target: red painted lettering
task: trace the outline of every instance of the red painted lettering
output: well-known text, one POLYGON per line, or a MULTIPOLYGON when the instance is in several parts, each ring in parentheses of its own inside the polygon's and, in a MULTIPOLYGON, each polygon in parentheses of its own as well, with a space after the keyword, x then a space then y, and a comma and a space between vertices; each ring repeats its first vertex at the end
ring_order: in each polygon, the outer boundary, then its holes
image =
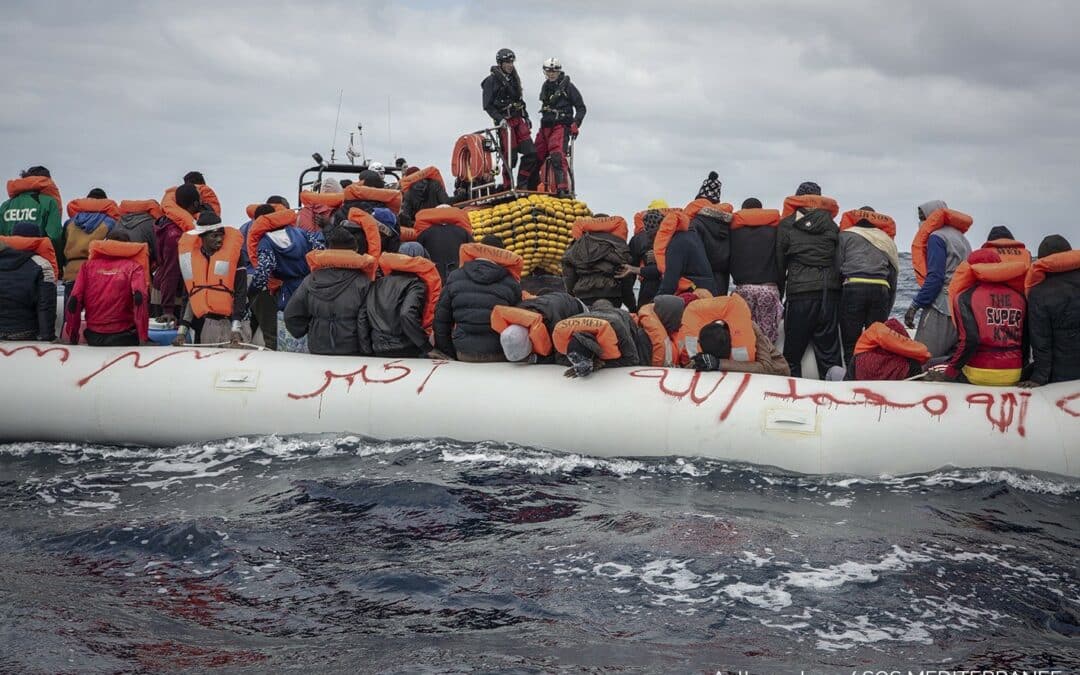
POLYGON ((1016 420, 1018 434, 1022 437, 1026 437, 1026 430, 1025 426, 1028 404, 1031 394, 1026 392, 1020 394, 1018 399, 1015 393, 996 394, 984 392, 967 395, 966 402, 970 405, 980 405, 985 406, 985 415, 995 429, 1005 434, 1016 420), (998 406, 995 412, 995 404, 998 406))

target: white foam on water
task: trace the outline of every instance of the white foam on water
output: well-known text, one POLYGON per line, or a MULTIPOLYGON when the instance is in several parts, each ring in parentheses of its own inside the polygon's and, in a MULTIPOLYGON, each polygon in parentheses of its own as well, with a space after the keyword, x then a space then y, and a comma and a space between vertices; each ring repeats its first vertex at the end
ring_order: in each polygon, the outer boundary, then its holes
POLYGON ((761 584, 752 584, 745 582, 738 582, 724 586, 721 590, 724 594, 736 601, 743 601, 755 606, 774 611, 778 611, 790 606, 792 602, 792 595, 782 588, 776 588, 772 581, 761 584))

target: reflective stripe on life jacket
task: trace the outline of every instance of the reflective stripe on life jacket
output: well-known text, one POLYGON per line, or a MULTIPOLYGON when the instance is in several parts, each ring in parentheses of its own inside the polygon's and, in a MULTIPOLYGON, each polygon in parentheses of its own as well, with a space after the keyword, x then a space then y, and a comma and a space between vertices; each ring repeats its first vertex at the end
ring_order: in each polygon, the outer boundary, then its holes
POLYGON ((352 183, 343 191, 344 201, 369 201, 383 204, 396 215, 400 210, 402 199, 402 193, 397 189, 375 188, 359 183, 352 183))
POLYGON ((119 212, 121 216, 132 214, 146 213, 155 221, 164 215, 161 207, 157 200, 150 199, 146 200, 124 200, 119 203, 119 212))
POLYGON ((506 269, 516 280, 520 280, 523 272, 524 260, 520 255, 508 250, 473 242, 461 245, 459 255, 459 267, 463 267, 468 262, 479 259, 487 259, 506 269))
POLYGON ((417 236, 433 226, 438 225, 451 225, 459 227, 472 236, 473 232, 467 212, 455 207, 435 207, 422 210, 416 213, 414 220, 414 229, 417 236))
MULTIPOLYGON (((681 209, 676 209, 666 215, 661 223, 654 241, 653 249, 656 265, 662 277, 665 272, 666 268, 666 253, 669 245, 676 232, 688 231, 690 223, 689 217, 681 209)), ((688 279, 681 277, 677 285, 676 294, 692 290, 695 285, 688 279)))
POLYGON ((879 348, 902 357, 915 360, 921 364, 927 362, 931 357, 929 350, 923 343, 914 340, 893 330, 882 322, 875 322, 864 331, 857 341, 854 352, 856 355, 879 348))
POLYGON ((438 169, 434 166, 428 166, 408 176, 403 176, 399 182, 402 194, 407 193, 412 186, 421 181, 427 179, 432 179, 437 181, 445 189, 445 183, 438 169))
POLYGON ((806 194, 808 195, 790 196, 786 198, 783 203, 782 218, 786 218, 798 210, 809 210, 822 209, 828 211, 833 219, 839 214, 839 206, 835 199, 825 196, 806 194))
POLYGON ((379 265, 385 277, 393 273, 405 273, 417 276, 424 284, 427 290, 422 322, 424 329, 430 332, 432 328, 436 305, 442 291, 442 280, 434 263, 428 259, 396 253, 384 253, 379 258, 379 265))
POLYGON ((691 220, 702 210, 708 208, 719 210, 731 214, 735 210, 732 204, 724 202, 718 203, 714 203, 707 199, 703 198, 698 198, 691 201, 683 210, 691 220))
POLYGON ((779 211, 774 209, 752 208, 747 208, 735 212, 730 227, 732 230, 744 227, 777 227, 781 219, 779 211))
POLYGON ((26 192, 35 192, 49 196, 55 199, 59 209, 64 208, 58 188, 55 183, 51 178, 42 176, 29 176, 26 177, 8 180, 7 185, 8 194, 11 199, 26 192))
POLYGON ((647 334, 651 342, 652 350, 650 361, 650 365, 660 367, 676 367, 674 344, 664 325, 655 312, 655 305, 650 303, 641 307, 635 317, 636 322, 647 334))
POLYGON ((601 348, 600 360, 614 360, 621 356, 616 332, 607 320, 584 315, 565 319, 557 323, 552 333, 552 341, 558 352, 565 355, 568 349, 570 339, 574 333, 582 332, 594 336, 601 348))
POLYGON ((7 236, 0 236, 0 242, 14 249, 30 252, 40 256, 49 262, 54 271, 55 279, 60 279, 60 270, 52 241, 47 237, 30 237, 11 235, 7 236))
POLYGON ((235 289, 235 278, 244 236, 235 228, 225 227, 222 247, 208 260, 201 251, 201 237, 193 232, 187 232, 181 236, 178 245, 180 267, 192 312, 197 319, 210 314, 227 317, 231 316, 233 309, 233 293, 235 289))
POLYGON ((920 225, 911 246, 912 266, 915 272, 918 285, 923 285, 927 271, 927 250, 929 239, 932 233, 946 226, 954 227, 962 233, 966 233, 973 223, 972 217, 964 213, 951 209, 938 209, 930 214, 920 225))
POLYGON ((101 213, 106 215, 115 220, 119 219, 120 215, 119 209, 115 201, 108 199, 86 198, 75 199, 68 203, 67 208, 67 212, 70 219, 81 213, 101 213))
POLYGON ((844 213, 840 222, 839 229, 843 231, 855 226, 860 222, 864 220, 894 239, 896 232, 896 225, 894 219, 887 215, 869 210, 852 210, 844 213))
POLYGON ((340 249, 327 249, 323 250, 311 250, 304 256, 309 268, 313 272, 320 269, 350 269, 363 272, 371 281, 375 279, 378 266, 378 261, 370 255, 360 254, 355 251, 340 249))
POLYGON ((1025 292, 1030 293, 1031 289, 1043 282, 1048 274, 1068 272, 1080 269, 1080 249, 1052 254, 1038 259, 1028 271, 1025 281, 1025 292))
POLYGON ((518 325, 527 328, 532 352, 540 356, 550 356, 553 346, 552 341, 544 322, 541 313, 522 308, 502 305, 496 305, 492 311, 490 323, 492 330, 500 334, 511 325, 518 325))
POLYGON ((1022 262, 1027 266, 1031 265, 1032 257, 1030 252, 1022 242, 1010 239, 997 239, 986 242, 980 247, 984 249, 991 249, 997 252, 1003 262, 1011 262, 1015 261, 1022 262))
POLYGON ((585 232, 602 233, 612 234, 625 241, 628 235, 628 229, 627 224, 624 218, 616 216, 601 218, 578 218, 572 226, 571 235, 574 240, 580 239, 585 232))
POLYGON ((737 295, 733 295, 696 300, 687 305, 684 312, 681 326, 676 338, 677 345, 680 350, 680 359, 687 362, 699 352, 698 338, 702 329, 708 324, 721 321, 727 324, 731 338, 731 360, 750 362, 756 360, 756 336, 754 332, 751 311, 745 300, 737 295))
POLYGON ((151 280, 148 244, 143 242, 130 242, 107 240, 92 241, 89 245, 89 251, 88 260, 93 260, 102 257, 134 259, 144 270, 147 284, 149 285, 151 280))

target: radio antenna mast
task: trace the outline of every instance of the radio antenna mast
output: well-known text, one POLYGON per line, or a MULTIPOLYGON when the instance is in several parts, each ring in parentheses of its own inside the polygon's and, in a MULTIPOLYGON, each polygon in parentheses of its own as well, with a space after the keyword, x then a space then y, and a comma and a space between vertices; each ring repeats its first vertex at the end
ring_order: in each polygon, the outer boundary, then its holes
POLYGON ((342 104, 343 92, 342 88, 339 92, 339 100, 331 146, 330 158, 330 163, 334 163, 336 150, 336 140, 339 127, 340 113, 342 104))

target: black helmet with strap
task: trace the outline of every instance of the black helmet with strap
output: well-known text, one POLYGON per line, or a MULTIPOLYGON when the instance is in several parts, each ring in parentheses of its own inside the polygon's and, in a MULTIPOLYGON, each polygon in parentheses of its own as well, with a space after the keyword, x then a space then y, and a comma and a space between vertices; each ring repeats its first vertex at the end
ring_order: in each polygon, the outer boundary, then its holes
POLYGON ((496 55, 496 63, 500 65, 505 62, 514 62, 516 59, 515 53, 511 50, 507 48, 501 48, 496 55))

